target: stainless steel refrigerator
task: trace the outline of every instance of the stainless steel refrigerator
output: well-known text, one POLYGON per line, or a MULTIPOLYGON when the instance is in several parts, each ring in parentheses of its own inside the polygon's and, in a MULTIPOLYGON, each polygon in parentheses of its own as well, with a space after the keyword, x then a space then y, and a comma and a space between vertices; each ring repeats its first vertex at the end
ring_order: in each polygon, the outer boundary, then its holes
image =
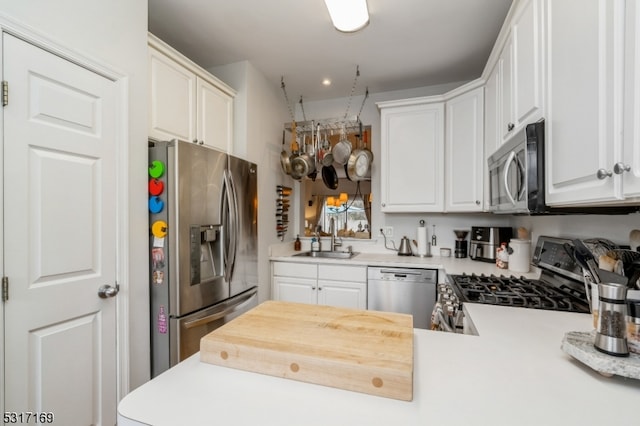
POLYGON ((257 165, 198 144, 180 141, 161 142, 149 140, 149 186, 151 343, 151 372, 154 377, 198 351, 201 337, 244 312, 257 305, 257 165))

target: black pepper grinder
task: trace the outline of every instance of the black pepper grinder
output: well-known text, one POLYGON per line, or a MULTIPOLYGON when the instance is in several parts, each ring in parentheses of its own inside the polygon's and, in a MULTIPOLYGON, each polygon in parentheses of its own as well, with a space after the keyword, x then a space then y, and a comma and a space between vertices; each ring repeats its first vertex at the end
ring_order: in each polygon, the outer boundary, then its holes
POLYGON ((629 355, 628 345, 626 333, 626 323, 627 307, 626 303, 627 289, 626 285, 611 283, 598 283, 599 312, 596 335, 594 345, 597 350, 610 355, 623 357, 629 355))

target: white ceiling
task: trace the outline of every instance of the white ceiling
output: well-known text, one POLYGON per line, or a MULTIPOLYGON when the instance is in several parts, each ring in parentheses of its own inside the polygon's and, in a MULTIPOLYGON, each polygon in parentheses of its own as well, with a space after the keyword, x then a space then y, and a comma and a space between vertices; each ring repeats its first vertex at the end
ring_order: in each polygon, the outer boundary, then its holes
POLYGON ((323 0, 149 0, 149 30, 206 69, 245 60, 253 64, 279 90, 283 76, 290 101, 296 101, 302 96, 305 101, 345 97, 350 95, 357 67, 361 70, 354 95, 364 94, 366 86, 374 93, 470 80, 480 76, 512 1, 504 0, 368 0, 370 23, 364 30, 353 34, 340 33, 333 28, 323 0), (334 83, 327 88, 320 83, 325 78, 330 78, 334 83))

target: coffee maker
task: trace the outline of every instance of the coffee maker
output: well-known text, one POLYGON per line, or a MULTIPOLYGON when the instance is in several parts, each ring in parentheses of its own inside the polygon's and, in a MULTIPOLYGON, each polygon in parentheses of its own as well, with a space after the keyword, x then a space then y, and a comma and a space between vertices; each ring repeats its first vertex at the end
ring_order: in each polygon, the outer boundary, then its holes
POLYGON ((508 227, 472 227, 470 241, 470 258, 473 260, 495 263, 496 255, 496 249, 499 248, 501 243, 509 243, 512 237, 512 228, 508 227))
POLYGON ((455 248, 454 252, 455 258, 466 258, 468 251, 468 244, 466 238, 469 232, 468 230, 454 230, 455 236, 456 234, 455 248))

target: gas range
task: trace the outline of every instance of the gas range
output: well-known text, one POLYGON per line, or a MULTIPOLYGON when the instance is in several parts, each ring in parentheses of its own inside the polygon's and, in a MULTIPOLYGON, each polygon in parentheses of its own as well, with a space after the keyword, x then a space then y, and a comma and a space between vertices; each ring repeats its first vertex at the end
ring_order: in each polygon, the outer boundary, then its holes
POLYGON ((434 329, 459 332, 462 328, 462 304, 472 303, 580 313, 590 313, 590 308, 581 268, 566 251, 563 245, 572 240, 542 236, 538 240, 531 263, 542 271, 539 279, 531 279, 516 276, 463 274, 459 275, 447 275, 448 283, 441 285, 438 292, 438 301, 433 316, 434 329))
POLYGON ((448 275, 453 288, 461 302, 489 304, 495 305, 585 313, 589 313, 589 306, 585 291, 581 292, 572 287, 561 285, 557 287, 544 280, 536 280, 513 276, 499 276, 493 275, 489 276, 473 274, 469 275, 464 274, 460 275, 448 275))

